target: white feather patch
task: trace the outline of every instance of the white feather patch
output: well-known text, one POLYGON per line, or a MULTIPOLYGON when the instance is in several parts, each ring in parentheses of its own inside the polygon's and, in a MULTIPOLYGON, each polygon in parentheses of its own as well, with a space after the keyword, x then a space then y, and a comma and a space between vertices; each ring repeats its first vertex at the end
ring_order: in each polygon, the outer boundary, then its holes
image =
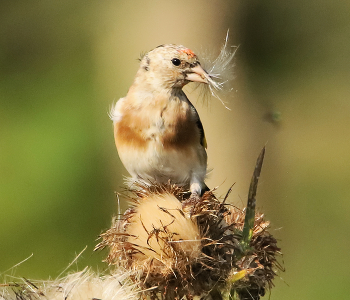
POLYGON ((112 105, 108 114, 109 118, 113 121, 113 124, 120 121, 122 117, 122 112, 121 114, 120 108, 125 98, 120 98, 116 103, 112 104, 112 105))

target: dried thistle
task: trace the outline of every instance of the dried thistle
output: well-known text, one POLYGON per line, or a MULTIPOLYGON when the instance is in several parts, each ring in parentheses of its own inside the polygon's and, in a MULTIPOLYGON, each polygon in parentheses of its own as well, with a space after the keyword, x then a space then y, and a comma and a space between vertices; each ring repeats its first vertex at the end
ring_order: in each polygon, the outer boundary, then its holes
POLYGON ((138 287, 129 279, 130 273, 125 270, 120 269, 115 271, 113 275, 106 275, 102 276, 93 272, 87 267, 83 271, 74 273, 59 279, 51 281, 39 281, 29 280, 24 278, 19 281, 11 283, 0 284, 0 300, 75 300, 92 299, 115 300, 135 300, 139 299, 139 294, 138 287))
MULTIPOLYGON (((193 299, 196 295, 206 299, 258 299, 264 294, 266 289, 271 287, 277 269, 282 269, 276 257, 280 252, 275 238, 268 232, 269 222, 265 221, 262 214, 253 214, 253 222, 245 223, 246 211, 225 203, 228 195, 221 201, 217 199, 212 191, 207 192, 197 201, 186 200, 184 190, 171 184, 146 186, 139 182, 138 189, 132 190, 129 199, 132 203, 132 207, 119 219, 115 219, 111 228, 101 235, 102 240, 95 249, 108 247, 110 251, 106 261, 110 264, 138 273, 133 279, 151 299, 193 299), (244 238, 244 228, 248 228, 249 238, 244 238)), ((252 180, 253 186, 256 190, 257 181, 252 180)), ((259 174, 254 173, 257 180, 259 174)))

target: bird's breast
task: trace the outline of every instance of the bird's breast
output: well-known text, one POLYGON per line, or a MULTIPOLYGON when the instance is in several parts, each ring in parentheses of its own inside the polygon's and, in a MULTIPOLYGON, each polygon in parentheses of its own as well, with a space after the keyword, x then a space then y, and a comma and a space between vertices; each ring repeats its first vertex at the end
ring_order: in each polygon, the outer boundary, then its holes
POLYGON ((193 110, 188 104, 183 101, 169 101, 162 106, 156 106, 142 107, 142 109, 135 109, 121 110, 115 122, 115 140, 120 158, 129 173, 134 177, 146 178, 166 183, 169 179, 179 184, 188 184, 193 173, 198 172, 204 177, 206 170, 206 155, 205 150, 200 143, 200 132, 197 123, 198 118, 193 110))
POLYGON ((188 147, 199 144, 200 137, 200 133, 195 120, 191 113, 191 110, 186 103, 171 103, 171 102, 157 109, 150 107, 140 110, 130 111, 122 115, 119 121, 115 123, 115 140, 117 148, 126 147, 143 150, 152 146, 155 150, 183 150, 188 147))
POLYGON ((190 110, 185 111, 174 114, 172 110, 165 110, 163 116, 165 129, 162 135, 162 143, 165 149, 174 150, 179 150, 198 145, 200 140, 200 134, 195 121, 192 115, 190 110))

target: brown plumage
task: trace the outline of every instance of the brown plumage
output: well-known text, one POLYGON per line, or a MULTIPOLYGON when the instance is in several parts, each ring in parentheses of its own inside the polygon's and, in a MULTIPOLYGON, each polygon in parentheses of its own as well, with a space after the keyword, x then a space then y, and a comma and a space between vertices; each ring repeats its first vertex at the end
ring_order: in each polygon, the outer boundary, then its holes
POLYGON ((175 184, 189 188, 193 194, 201 194, 206 187, 204 180, 206 175, 207 163, 206 144, 203 127, 197 112, 182 90, 183 86, 192 81, 207 83, 209 76, 201 67, 197 57, 191 50, 183 46, 171 45, 162 45, 147 53, 142 59, 136 77, 126 96, 118 101, 111 111, 111 117, 114 123, 114 129, 115 141, 121 161, 134 179, 141 179, 147 182, 167 183, 169 181, 175 184))

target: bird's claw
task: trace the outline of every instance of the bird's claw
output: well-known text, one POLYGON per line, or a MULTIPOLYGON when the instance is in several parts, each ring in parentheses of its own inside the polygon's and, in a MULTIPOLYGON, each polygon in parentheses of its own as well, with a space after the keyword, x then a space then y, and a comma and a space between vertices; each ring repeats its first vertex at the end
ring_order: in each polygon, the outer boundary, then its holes
POLYGON ((197 192, 192 192, 189 198, 182 202, 182 209, 190 218, 193 214, 193 212, 195 207, 197 203, 201 201, 201 197, 200 196, 197 192))

